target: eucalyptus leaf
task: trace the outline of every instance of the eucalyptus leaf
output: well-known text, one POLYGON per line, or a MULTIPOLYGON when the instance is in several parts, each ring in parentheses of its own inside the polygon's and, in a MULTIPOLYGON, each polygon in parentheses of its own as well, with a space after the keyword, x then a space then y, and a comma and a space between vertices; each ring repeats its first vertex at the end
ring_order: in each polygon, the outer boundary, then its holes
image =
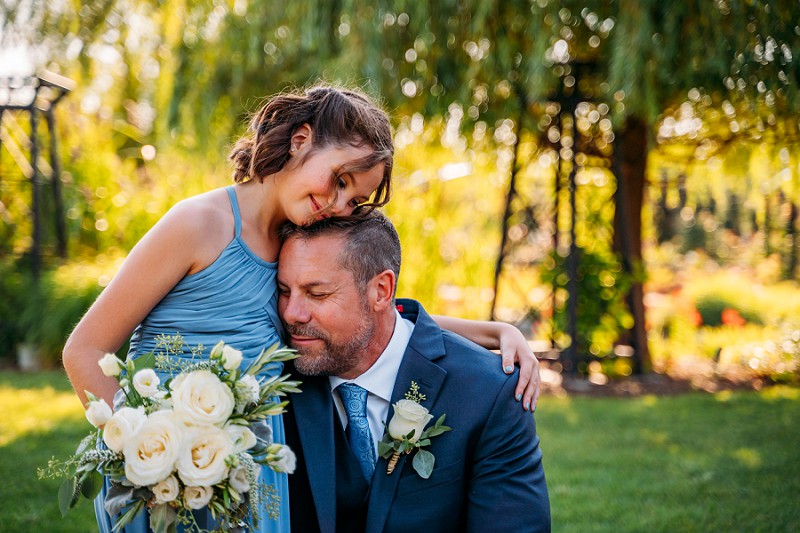
POLYGON ((153 352, 149 352, 137 357, 134 361, 134 367, 136 372, 145 369, 154 369, 156 361, 155 355, 153 352))
POLYGON ((434 437, 442 434, 446 432, 451 430, 451 428, 447 426, 436 426, 429 429, 426 433, 425 437, 434 437))
POLYGON ((394 452, 394 447, 390 444, 389 444, 382 441, 378 443, 378 455, 382 457, 386 457, 390 455, 394 452))
POLYGON ((75 479, 71 477, 63 481, 58 492, 59 509, 63 518, 65 517, 70 509, 74 506, 75 500, 74 498, 77 492, 75 489, 75 479))
POLYGON ((80 487, 80 492, 86 499, 91 500, 95 498, 102 488, 103 478, 99 472, 95 470, 87 474, 83 480, 80 487))
POLYGON ((169 505, 165 503, 153 506, 150 513, 150 526, 155 533, 167 533, 171 525, 175 524, 177 520, 177 512, 169 505))
POLYGON ((75 455, 79 455, 86 451, 89 447, 95 443, 95 434, 91 433, 82 439, 78 446, 76 450, 75 455))
POLYGON ((434 454, 420 448, 414 456, 412 463, 413 467, 422 478, 427 479, 429 478, 434 467, 435 459, 434 454))

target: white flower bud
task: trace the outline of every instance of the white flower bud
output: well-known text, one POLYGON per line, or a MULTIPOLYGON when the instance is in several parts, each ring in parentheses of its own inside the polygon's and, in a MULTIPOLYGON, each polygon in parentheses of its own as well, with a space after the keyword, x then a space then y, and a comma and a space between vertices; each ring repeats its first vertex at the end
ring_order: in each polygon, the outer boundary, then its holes
POLYGON ((99 365, 104 375, 108 377, 115 377, 120 374, 123 363, 112 353, 106 353, 98 362, 99 365))
POLYGON ((87 420, 94 426, 99 428, 106 424, 112 416, 112 411, 106 402, 103 399, 89 402, 88 406, 85 413, 87 420))

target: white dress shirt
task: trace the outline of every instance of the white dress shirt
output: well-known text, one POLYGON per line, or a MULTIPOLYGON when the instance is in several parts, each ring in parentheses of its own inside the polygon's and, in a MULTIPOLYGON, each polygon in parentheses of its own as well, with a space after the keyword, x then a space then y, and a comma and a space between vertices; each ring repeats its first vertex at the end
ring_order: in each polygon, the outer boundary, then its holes
POLYGON ((368 370, 354 379, 347 380, 334 376, 329 376, 333 400, 343 428, 347 427, 348 422, 347 415, 338 393, 334 390, 339 385, 346 382, 354 383, 368 391, 367 404, 367 417, 377 457, 377 444, 382 438, 387 420, 392 394, 397 375, 406 348, 414 328, 414 323, 401 317, 395 309, 395 326, 391 339, 383 352, 368 370))

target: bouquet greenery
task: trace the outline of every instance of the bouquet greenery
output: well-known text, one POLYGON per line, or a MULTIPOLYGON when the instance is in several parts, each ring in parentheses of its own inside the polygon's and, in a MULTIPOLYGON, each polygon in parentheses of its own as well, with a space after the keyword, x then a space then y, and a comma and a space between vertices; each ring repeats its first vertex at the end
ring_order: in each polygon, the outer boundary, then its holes
MULTIPOLYGON (((275 345, 266 350, 245 370, 241 369, 242 353, 223 342, 218 343, 207 358, 194 358, 181 364, 169 354, 182 352, 182 337, 159 337, 157 350, 125 363, 110 353, 99 361, 104 375, 116 377, 121 388, 114 413, 105 401, 88 393, 87 419, 96 428, 82 440, 74 455, 65 461, 51 460, 47 469, 40 470, 40 477, 67 477, 59 491, 59 504, 63 516, 83 497, 94 499, 100 490, 106 475, 111 483, 104 504, 110 516, 119 516, 113 528, 118 532, 146 507, 150 512, 150 527, 157 533, 176 531, 179 522, 189 530, 202 531, 191 511, 207 508, 217 523, 218 530, 230 531, 246 529, 248 518, 257 525, 259 504, 265 503, 270 516, 277 506, 263 500, 275 496, 275 488, 259 482, 260 463, 278 472, 293 473, 296 458, 289 447, 273 442, 267 418, 283 413, 288 402, 279 399, 290 392, 299 392, 298 382, 288 380, 289 376, 257 377, 265 366, 296 358, 295 351, 275 345), (157 371, 175 376, 161 384, 157 371)), ((193 351, 193 355, 202 353, 201 346, 193 351)))

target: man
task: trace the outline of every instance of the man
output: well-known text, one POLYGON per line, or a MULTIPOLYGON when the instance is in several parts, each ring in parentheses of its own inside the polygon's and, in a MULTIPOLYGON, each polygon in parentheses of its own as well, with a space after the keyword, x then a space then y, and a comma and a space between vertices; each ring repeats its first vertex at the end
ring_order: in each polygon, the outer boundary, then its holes
POLYGON ((393 299, 400 267, 400 243, 393 225, 376 211, 362 221, 327 219, 307 227, 286 229, 279 261, 279 310, 292 347, 302 354, 293 364, 303 376, 302 393, 293 395, 285 421, 287 442, 298 455, 298 470, 290 477, 291 529, 301 532, 376 532, 550 531, 549 502, 533 416, 519 408, 513 397, 517 375, 501 373, 493 354, 437 326, 416 301, 393 299), (420 448, 400 455, 391 474, 388 460, 377 453, 377 445, 394 415, 394 405, 409 394, 434 417, 428 427, 444 414, 451 430, 432 437, 420 448), (427 480, 416 471, 414 455, 431 453, 436 461, 427 480))

